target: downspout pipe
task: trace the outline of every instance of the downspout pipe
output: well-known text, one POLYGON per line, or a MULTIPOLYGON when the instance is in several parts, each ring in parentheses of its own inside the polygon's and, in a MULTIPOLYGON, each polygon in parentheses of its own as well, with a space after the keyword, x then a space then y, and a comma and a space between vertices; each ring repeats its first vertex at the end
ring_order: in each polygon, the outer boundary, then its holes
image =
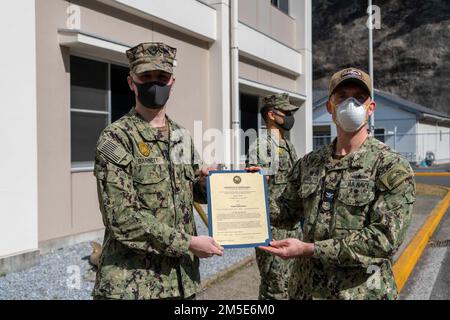
POLYGON ((231 116, 232 140, 231 138, 232 146, 232 169, 237 171, 240 167, 240 143, 241 145, 240 136, 240 117, 239 94, 239 58, 238 35, 238 0, 230 0, 230 51, 231 85, 231 116))

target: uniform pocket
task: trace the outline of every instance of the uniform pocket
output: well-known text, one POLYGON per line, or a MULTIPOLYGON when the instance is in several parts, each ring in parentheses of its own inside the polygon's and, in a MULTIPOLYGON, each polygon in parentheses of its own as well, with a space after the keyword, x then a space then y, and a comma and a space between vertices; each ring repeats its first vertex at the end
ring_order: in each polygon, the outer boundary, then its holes
POLYGON ((170 190, 169 179, 169 174, 167 169, 159 165, 154 165, 144 166, 136 168, 135 174, 133 177, 134 186, 140 199, 144 205, 150 209, 163 208, 168 208, 168 199, 169 195, 168 190, 170 190))
POLYGON ((343 181, 341 182, 340 191, 338 196, 338 200, 346 205, 351 206, 365 206, 375 198, 374 187, 375 185, 373 181, 363 181, 359 183, 355 181, 349 182, 343 181))
POLYGON ((366 216, 371 203, 375 197, 374 187, 375 185, 373 181, 350 182, 346 181, 342 181, 338 196, 338 201, 335 208, 335 225, 336 229, 354 229, 358 230, 363 228, 366 223, 366 216))

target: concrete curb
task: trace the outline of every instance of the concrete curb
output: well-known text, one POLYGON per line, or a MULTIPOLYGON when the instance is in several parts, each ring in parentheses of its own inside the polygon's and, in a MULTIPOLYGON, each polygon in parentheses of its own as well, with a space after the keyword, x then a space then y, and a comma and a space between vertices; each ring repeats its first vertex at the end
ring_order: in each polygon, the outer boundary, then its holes
MULTIPOLYGON (((393 270, 399 293, 400 292, 408 279, 428 243, 429 240, 450 205, 450 188, 444 187, 437 187, 443 190, 446 194, 433 210, 425 222, 402 253, 393 266, 393 270)), ((430 186, 429 187, 437 188, 436 186, 430 186)))

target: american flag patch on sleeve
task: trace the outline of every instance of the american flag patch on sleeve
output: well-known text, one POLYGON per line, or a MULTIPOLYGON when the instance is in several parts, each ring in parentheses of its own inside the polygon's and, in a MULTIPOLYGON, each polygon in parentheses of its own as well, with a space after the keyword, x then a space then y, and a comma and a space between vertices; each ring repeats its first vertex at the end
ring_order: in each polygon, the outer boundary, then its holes
POLYGON ((114 163, 119 163, 126 155, 127 154, 123 147, 121 146, 116 142, 108 138, 104 138, 100 143, 97 149, 101 153, 114 163))

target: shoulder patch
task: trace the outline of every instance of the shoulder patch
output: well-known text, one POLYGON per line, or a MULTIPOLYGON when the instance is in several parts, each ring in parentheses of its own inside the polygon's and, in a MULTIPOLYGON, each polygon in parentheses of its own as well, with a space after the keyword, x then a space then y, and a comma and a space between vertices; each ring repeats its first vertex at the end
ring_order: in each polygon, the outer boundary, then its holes
POLYGON ((115 163, 119 163, 126 157, 127 153, 123 147, 120 144, 113 140, 109 138, 104 138, 100 143, 97 148, 99 152, 110 160, 115 163))
POLYGON ((412 175, 411 173, 404 165, 400 164, 396 164, 390 169, 380 177, 380 180, 387 189, 391 190, 397 187, 398 186, 405 180, 412 175))

